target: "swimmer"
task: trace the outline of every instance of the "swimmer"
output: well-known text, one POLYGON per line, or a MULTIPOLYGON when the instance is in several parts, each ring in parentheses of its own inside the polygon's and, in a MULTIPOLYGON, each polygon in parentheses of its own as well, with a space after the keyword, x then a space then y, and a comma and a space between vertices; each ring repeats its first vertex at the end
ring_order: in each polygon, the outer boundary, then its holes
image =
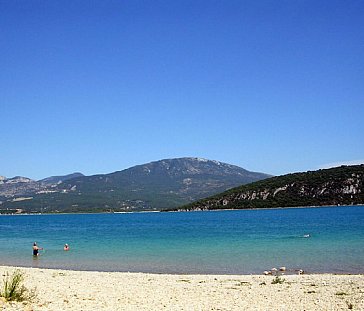
POLYGON ((34 242, 33 245, 33 256, 39 256, 39 250, 43 250, 43 248, 38 247, 36 242, 34 242))
POLYGON ((305 238, 309 238, 310 236, 310 234, 304 234, 303 237, 305 238))
POLYGON ((63 249, 65 250, 63 251, 68 251, 70 249, 68 244, 67 243, 65 244, 63 249))

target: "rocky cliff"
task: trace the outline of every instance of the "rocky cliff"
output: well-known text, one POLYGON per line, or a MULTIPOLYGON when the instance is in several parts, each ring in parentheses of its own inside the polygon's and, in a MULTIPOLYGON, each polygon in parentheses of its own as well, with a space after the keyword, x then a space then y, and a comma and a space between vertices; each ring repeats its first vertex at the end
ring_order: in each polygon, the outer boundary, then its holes
POLYGON ((198 201, 180 208, 177 210, 202 210, 225 209, 238 209, 261 208, 284 207, 338 205, 364 204, 364 165, 357 165, 355 166, 345 166, 322 170, 291 174, 271 178, 232 189, 221 194, 198 201))

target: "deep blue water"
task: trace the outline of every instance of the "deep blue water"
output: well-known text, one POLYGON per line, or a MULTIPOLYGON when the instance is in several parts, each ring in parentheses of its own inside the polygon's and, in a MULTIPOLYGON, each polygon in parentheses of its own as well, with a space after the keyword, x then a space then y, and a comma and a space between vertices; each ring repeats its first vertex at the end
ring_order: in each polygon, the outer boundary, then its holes
POLYGON ((273 267, 286 266, 289 270, 302 269, 308 272, 364 273, 364 206, 337 207, 227 211, 205 212, 106 214, 31 215, 0 216, 0 242, 2 246, 0 257, 0 265, 11 265, 85 270, 169 273, 213 273, 240 274, 259 273, 273 267), (38 258, 34 259, 32 255, 32 244, 35 240, 45 249, 38 258), (63 246, 67 242, 71 248, 70 252, 63 252, 63 246), (304 234, 309 234, 310 238, 304 238, 304 234))

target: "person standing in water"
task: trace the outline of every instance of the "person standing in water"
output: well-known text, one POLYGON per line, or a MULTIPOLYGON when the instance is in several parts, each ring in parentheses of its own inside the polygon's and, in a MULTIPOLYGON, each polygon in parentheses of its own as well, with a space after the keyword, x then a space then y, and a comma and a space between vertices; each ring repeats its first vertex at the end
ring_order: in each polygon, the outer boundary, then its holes
POLYGON ((34 242, 33 245, 33 256, 38 256, 39 254, 39 250, 43 250, 43 248, 39 247, 38 247, 36 242, 34 242))
POLYGON ((68 244, 65 244, 63 249, 65 250, 63 251, 68 251, 70 249, 68 244))

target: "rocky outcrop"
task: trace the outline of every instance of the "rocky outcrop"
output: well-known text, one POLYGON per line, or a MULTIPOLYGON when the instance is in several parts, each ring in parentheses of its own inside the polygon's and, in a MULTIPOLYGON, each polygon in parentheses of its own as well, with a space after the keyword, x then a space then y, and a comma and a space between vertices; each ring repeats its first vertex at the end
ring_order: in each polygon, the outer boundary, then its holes
POLYGON ((5 198, 12 197, 20 195, 28 195, 40 190, 43 188, 41 184, 37 183, 36 181, 29 178, 18 176, 11 178, 7 178, 2 176, 0 179, 0 196, 5 197, 5 198))
POLYGON ((0 197, 7 198, 12 198, 26 196, 43 193, 51 193, 56 192, 55 188, 60 182, 71 179, 71 178, 83 176, 80 172, 67 175, 63 176, 57 176, 51 177, 38 181, 30 179, 26 177, 18 176, 11 178, 7 178, 3 176, 0 176, 0 197))
POLYGON ((233 189, 219 195, 205 199, 183 207, 179 210, 204 210, 234 208, 256 208, 307 206, 339 205, 364 204, 364 165, 358 165, 356 166, 346 166, 313 172, 299 173, 275 177, 233 189))

